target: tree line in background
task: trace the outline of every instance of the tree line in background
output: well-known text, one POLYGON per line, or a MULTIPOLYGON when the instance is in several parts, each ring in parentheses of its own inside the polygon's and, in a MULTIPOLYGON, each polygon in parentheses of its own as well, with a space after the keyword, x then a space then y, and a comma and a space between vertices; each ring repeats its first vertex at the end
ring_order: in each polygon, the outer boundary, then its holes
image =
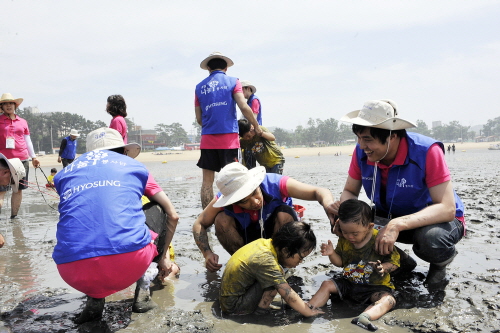
MULTIPOLYGON (((66 112, 32 113, 28 108, 16 110, 17 114, 28 122, 31 137, 35 151, 42 151, 51 152, 53 147, 59 147, 61 140, 68 135, 71 129, 77 129, 81 135, 79 139, 83 144, 79 144, 78 154, 85 152, 86 134, 100 127, 107 127, 107 124, 100 120, 93 122, 79 115, 66 112)), ((337 145, 343 144, 356 138, 351 129, 351 125, 342 123, 332 117, 325 120, 309 118, 307 126, 299 125, 291 131, 277 127, 272 131, 276 138, 276 142, 282 146, 297 146, 301 145, 310 146, 337 145)), ((424 121, 417 120, 417 128, 412 128, 408 131, 420 133, 444 142, 457 141, 472 141, 478 136, 500 136, 500 116, 487 121, 480 133, 469 132, 470 126, 463 126, 456 120, 430 130, 424 121)), ((187 133, 180 123, 165 124, 160 122, 155 127, 157 141, 167 147, 179 146, 190 141, 187 133)), ((191 133, 196 143, 200 141, 201 133, 201 127, 195 120, 192 124, 195 131, 191 133)), ((129 131, 129 137, 132 130, 136 128, 136 123, 125 117, 129 131)))

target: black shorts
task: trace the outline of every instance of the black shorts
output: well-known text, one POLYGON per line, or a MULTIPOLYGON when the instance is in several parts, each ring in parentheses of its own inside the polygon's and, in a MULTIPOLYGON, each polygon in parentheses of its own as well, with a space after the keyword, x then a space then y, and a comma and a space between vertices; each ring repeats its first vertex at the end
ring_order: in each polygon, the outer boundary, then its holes
MULTIPOLYGON (((29 167, 29 160, 23 160, 22 162, 25 169, 25 177, 19 179, 19 185, 18 189, 21 190, 28 188, 27 183, 28 179, 29 167)), ((0 186, 0 192, 5 192, 11 189, 11 185, 7 185, 5 186, 0 186)))
POLYGON ((389 294, 394 296, 394 290, 386 286, 380 285, 372 285, 356 284, 346 279, 332 279, 336 286, 340 299, 350 298, 362 304, 367 303, 371 303, 370 299, 373 294, 377 292, 385 292, 389 294))
MULTIPOLYGON (((298 221, 296 213, 292 207, 288 205, 284 204, 277 207, 266 221, 264 221, 264 227, 263 238, 271 238, 273 233, 278 212, 284 212, 290 214, 293 218, 294 221, 298 221)), ((250 224, 245 230, 235 218, 236 227, 237 231, 243 239, 246 245, 247 244, 257 239, 261 238, 261 230, 260 225, 258 221, 250 224)))
POLYGON ((218 172, 226 165, 230 163, 239 161, 239 148, 233 149, 201 149, 201 155, 199 160, 197 166, 201 168, 218 172))

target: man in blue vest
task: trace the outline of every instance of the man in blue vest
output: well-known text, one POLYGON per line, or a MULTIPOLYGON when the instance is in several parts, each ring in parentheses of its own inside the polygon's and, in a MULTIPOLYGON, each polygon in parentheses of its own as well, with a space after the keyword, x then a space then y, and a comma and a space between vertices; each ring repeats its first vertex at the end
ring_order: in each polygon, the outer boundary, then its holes
POLYGON ((58 163, 63 163, 63 167, 65 167, 73 162, 76 156, 77 148, 78 144, 77 139, 80 135, 76 129, 71 129, 70 135, 62 139, 59 151, 58 163))
POLYGON ((241 82, 243 90, 244 97, 247 99, 247 104, 251 109, 259 124, 260 125, 262 125, 262 108, 260 100, 255 94, 256 92, 256 88, 255 86, 251 84, 251 82, 246 80, 242 80, 241 82))
POLYGON ((262 131, 250 108, 246 102, 239 79, 225 75, 228 67, 234 64, 232 60, 218 52, 214 52, 201 62, 200 67, 211 74, 197 85, 195 91, 195 113, 198 124, 202 127, 200 147, 201 156, 197 164, 203 171, 203 177, 201 189, 201 201, 203 210, 209 204, 213 197, 213 185, 215 174, 227 164, 238 160, 240 144, 239 139, 236 107, 236 103, 245 117, 254 126, 257 135, 261 135, 262 131))
MULTIPOLYGON (((448 282, 446 278, 446 268, 457 254, 455 246, 465 233, 464 205, 453 189, 450 173, 444 158, 444 145, 436 140, 416 133, 406 132, 406 128, 416 127, 413 123, 399 118, 396 103, 390 100, 373 100, 365 103, 361 109, 349 113, 340 120, 352 123, 352 129, 359 141, 353 153, 346 183, 339 201, 334 207, 337 212, 341 201, 358 197, 362 187, 373 204, 376 220, 384 219, 387 224, 380 230, 376 240, 375 249, 382 255, 387 255, 393 250, 395 241, 413 245, 413 251, 421 259, 431 264, 425 283, 431 289, 443 289, 448 282)), ((403 251, 402 266, 405 258, 403 251)))
POLYGON ((299 220, 292 206, 292 198, 311 201, 315 200, 322 205, 332 224, 334 220, 333 208, 334 204, 334 197, 328 189, 305 184, 289 177, 267 172, 263 166, 259 166, 250 170, 239 163, 234 162, 225 166, 218 175, 216 184, 220 191, 198 217, 193 225, 193 235, 196 243, 205 258, 205 264, 207 269, 213 273, 223 266, 218 262, 220 257, 211 250, 208 240, 207 229, 215 224, 216 235, 220 243, 229 254, 234 254, 239 248, 259 238, 270 238, 286 223, 299 220))

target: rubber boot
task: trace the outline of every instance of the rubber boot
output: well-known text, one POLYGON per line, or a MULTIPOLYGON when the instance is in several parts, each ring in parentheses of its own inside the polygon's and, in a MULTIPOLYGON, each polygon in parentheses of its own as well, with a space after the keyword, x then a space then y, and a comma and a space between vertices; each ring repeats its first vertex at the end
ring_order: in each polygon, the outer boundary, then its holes
POLYGON ((454 255, 450 258, 440 263, 430 263, 429 269, 427 277, 424 283, 428 288, 433 289, 444 289, 449 282, 446 278, 446 269, 449 264, 453 261, 455 257, 459 252, 455 251, 454 255))
POLYGON ((417 265, 416 261, 408 254, 403 250, 396 246, 396 249, 400 255, 400 267, 394 271, 391 275, 392 276, 403 273, 408 273, 414 270, 417 265))
POLYGON ((144 313, 158 306, 152 299, 150 293, 150 288, 149 284, 150 284, 149 280, 145 280, 143 275, 137 282, 134 298, 132 310, 137 313, 144 313))
POLYGON ((101 319, 104 310, 105 298, 94 298, 87 296, 87 299, 85 307, 81 314, 73 321, 77 324, 81 324, 87 322, 101 319))

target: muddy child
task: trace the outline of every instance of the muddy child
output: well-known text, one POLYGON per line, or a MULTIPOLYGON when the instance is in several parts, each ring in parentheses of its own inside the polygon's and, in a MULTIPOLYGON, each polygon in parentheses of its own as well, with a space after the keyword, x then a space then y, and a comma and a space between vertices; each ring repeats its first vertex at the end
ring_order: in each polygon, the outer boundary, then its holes
POLYGON ((374 229, 372 211, 367 203, 354 199, 350 199, 343 202, 339 208, 339 218, 334 227, 342 234, 334 250, 331 240, 326 244, 322 244, 321 249, 322 254, 329 256, 330 262, 337 267, 343 267, 343 278, 324 281, 318 291, 309 302, 310 306, 317 307, 325 306, 331 294, 338 294, 342 300, 348 297, 360 303, 366 303, 370 304, 359 317, 353 319, 352 323, 371 331, 379 329, 370 321, 378 319, 393 308, 396 303, 393 293, 395 288, 391 281, 390 273, 397 269, 400 265, 400 257, 398 252, 395 248, 389 255, 379 255, 375 249, 375 241, 378 231, 374 229))
POLYGON ((244 246, 234 253, 228 262, 222 277, 220 296, 221 309, 224 313, 239 315, 255 313, 257 314, 269 311, 273 299, 278 292, 285 302, 291 307, 303 315, 309 317, 324 313, 320 310, 307 305, 286 281, 284 269, 297 267, 314 249, 316 245, 316 238, 309 224, 301 222, 289 222, 279 229, 272 239, 258 239, 244 246))

